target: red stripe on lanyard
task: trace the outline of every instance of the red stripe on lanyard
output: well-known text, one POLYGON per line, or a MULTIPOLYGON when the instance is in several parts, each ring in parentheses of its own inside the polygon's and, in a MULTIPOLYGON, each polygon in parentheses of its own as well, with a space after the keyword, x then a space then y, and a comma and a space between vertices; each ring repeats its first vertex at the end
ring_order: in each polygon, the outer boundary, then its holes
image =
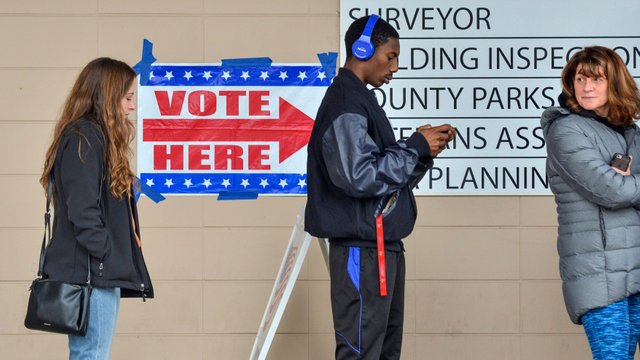
POLYGON ((381 214, 376 217, 376 222, 377 244, 379 276, 380 292, 381 297, 387 297, 386 274, 386 265, 384 243, 384 231, 383 227, 382 214, 381 214))

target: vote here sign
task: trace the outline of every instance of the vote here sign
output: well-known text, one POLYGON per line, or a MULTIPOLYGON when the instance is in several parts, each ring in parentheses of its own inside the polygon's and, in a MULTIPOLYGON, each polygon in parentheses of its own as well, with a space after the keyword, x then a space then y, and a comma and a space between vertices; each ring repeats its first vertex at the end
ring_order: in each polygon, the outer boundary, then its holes
POLYGON ((306 149, 317 109, 331 80, 320 65, 299 64, 259 66, 252 65, 227 67, 217 64, 152 64, 148 85, 138 86, 138 171, 141 181, 152 189, 163 194, 213 194, 242 191, 284 195, 306 194, 306 149))

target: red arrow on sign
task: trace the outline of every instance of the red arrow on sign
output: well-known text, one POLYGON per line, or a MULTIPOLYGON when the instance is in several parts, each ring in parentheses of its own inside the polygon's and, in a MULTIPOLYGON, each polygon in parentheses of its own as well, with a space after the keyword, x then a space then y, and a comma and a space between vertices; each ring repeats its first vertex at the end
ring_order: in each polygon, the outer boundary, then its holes
POLYGON ((308 144, 314 120, 285 100, 280 96, 279 103, 280 118, 254 119, 143 119, 143 141, 181 141, 244 142, 272 142, 277 141, 279 145, 279 162, 281 163, 303 147, 308 144))

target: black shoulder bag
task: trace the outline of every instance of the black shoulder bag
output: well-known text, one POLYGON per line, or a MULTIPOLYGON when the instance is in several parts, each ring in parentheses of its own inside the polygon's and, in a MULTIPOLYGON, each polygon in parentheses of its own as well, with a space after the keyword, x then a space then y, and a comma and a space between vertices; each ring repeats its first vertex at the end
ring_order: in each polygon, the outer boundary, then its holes
POLYGON ((85 336, 89 318, 89 305, 92 288, 90 280, 90 257, 87 253, 87 282, 82 284, 75 284, 61 281, 51 280, 45 277, 43 270, 46 253, 46 242, 51 240, 51 224, 50 205, 53 180, 50 176, 47 192, 46 209, 44 216, 45 227, 40 254, 39 267, 36 279, 31 284, 27 311, 24 323, 25 327, 31 329, 58 333, 85 336))

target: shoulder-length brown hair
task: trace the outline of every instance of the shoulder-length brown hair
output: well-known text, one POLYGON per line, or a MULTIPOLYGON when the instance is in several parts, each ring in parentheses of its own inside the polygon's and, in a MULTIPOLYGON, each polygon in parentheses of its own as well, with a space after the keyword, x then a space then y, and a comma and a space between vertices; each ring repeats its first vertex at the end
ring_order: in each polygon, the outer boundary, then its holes
POLYGON ((60 117, 55 127, 52 143, 47 151, 44 166, 44 171, 39 181, 46 190, 59 144, 66 131, 70 130, 79 119, 86 118, 96 123, 100 128, 105 140, 105 171, 108 175, 110 191, 116 198, 123 198, 134 183, 135 177, 129 163, 129 156, 132 152, 129 146, 134 137, 134 126, 127 118, 122 109, 122 101, 136 77, 135 71, 128 65, 121 61, 103 57, 95 59, 85 66, 78 77, 65 103, 60 117))
POLYGON ((575 96, 574 85, 574 80, 578 66, 582 65, 580 73, 588 77, 605 76, 608 82, 608 97, 609 113, 607 117, 609 122, 616 125, 627 126, 632 124, 640 115, 640 96, 637 85, 620 56, 611 49, 600 46, 590 46, 585 48, 573 55, 564 68, 561 76, 563 91, 567 98, 567 107, 574 112, 578 112, 584 110, 579 104, 575 96))

